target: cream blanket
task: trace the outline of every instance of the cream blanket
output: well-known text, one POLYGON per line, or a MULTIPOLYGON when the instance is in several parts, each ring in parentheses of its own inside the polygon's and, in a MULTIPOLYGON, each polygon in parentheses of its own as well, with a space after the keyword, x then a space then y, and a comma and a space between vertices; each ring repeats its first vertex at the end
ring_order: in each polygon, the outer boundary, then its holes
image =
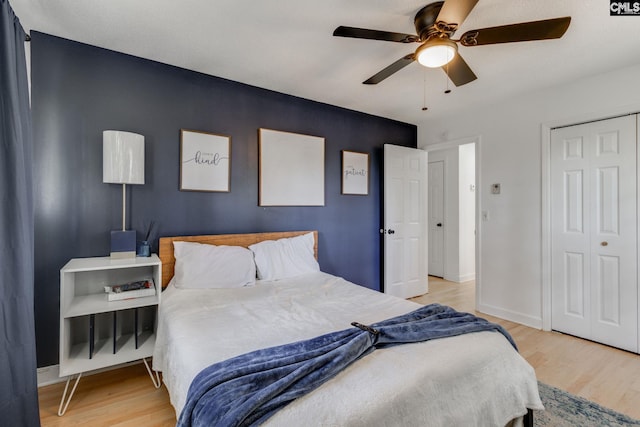
MULTIPOLYGON (((534 372, 502 335, 491 332, 482 332, 460 336, 382 349, 352 365, 316 390, 290 404, 268 420, 268 425, 351 426, 395 426, 399 425, 442 426, 504 425, 525 413, 527 408, 542 409, 534 372)), ((197 290, 177 289, 171 286, 162 296, 153 368, 161 370, 177 415, 182 410, 190 383, 197 373, 210 364, 257 349, 314 337, 329 332, 347 328, 352 321, 368 324, 414 310, 417 304, 369 290, 328 274, 317 273, 301 277, 273 282, 260 282, 253 288, 197 290)))

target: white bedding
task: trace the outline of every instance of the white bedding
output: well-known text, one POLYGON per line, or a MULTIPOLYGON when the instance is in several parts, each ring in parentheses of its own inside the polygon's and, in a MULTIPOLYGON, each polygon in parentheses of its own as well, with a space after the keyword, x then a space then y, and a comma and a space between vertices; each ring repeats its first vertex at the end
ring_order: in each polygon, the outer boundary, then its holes
MULTIPOLYGON (((313 392, 291 403, 268 420, 267 425, 296 426, 462 426, 501 426, 524 414, 527 408, 542 409, 534 370, 511 346, 501 334, 494 332, 480 332, 460 336, 381 349, 361 359, 313 392)), ((178 417, 184 405, 189 385, 198 372, 210 364, 254 350, 310 338, 333 331, 349 328, 352 321, 368 324, 418 309, 417 304, 373 291, 328 274, 320 272, 277 281, 258 281, 255 287, 227 289, 178 289, 170 285, 163 294, 160 308, 153 368, 163 372, 163 379, 178 417)))

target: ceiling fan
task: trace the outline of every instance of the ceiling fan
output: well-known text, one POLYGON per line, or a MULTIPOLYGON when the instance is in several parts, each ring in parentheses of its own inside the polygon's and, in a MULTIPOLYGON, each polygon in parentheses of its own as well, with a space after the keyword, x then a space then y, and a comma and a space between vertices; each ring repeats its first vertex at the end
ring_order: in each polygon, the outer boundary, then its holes
POLYGON ((456 86, 464 85, 478 79, 474 73, 458 52, 458 43, 466 47, 515 42, 551 39, 560 38, 566 32, 572 17, 565 17, 471 30, 466 32, 457 40, 451 38, 472 10, 479 0, 447 0, 429 4, 418 11, 414 19, 414 23, 417 35, 341 26, 337 27, 332 35, 336 36, 408 43, 421 43, 415 52, 406 55, 366 80, 362 84, 377 84, 416 60, 422 65, 435 68, 441 67, 456 86))

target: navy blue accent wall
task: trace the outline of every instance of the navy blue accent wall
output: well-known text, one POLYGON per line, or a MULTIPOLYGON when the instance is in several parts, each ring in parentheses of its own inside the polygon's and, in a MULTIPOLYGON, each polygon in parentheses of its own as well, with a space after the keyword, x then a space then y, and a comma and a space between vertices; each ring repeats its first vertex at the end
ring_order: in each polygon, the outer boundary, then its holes
MULTIPOLYGON (((151 249, 157 250, 157 236, 297 230, 319 230, 319 262, 322 270, 375 290, 380 290, 380 188, 383 143, 417 147, 416 126, 263 89, 39 33, 31 32, 32 101, 35 148, 34 162, 36 270, 35 302, 38 367, 58 364, 59 270, 70 258, 109 255, 109 231, 121 226, 121 186, 102 183, 102 131, 110 129, 134 132, 145 136, 145 185, 127 187, 127 226, 140 232, 151 219, 158 224, 151 249), (325 137, 325 207, 258 207, 258 131, 260 127, 325 137), (179 140, 181 128, 231 136, 231 191, 227 193, 179 192, 179 140), (370 156, 370 194, 366 196, 340 195, 341 153, 343 149, 368 152, 370 156)), ((301 84, 314 84, 300 76, 301 84)), ((266 68, 260 72, 278 72, 266 68)))

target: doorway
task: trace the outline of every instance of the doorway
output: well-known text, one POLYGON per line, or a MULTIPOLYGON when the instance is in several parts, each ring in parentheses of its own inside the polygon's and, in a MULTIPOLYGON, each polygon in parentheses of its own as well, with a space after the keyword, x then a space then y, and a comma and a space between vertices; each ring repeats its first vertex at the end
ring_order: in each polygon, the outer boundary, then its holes
POLYGON ((477 230, 479 214, 476 188, 478 177, 477 169, 478 161, 476 153, 479 142, 479 136, 425 147, 429 154, 429 181, 428 185, 429 211, 429 275, 460 283, 473 280, 480 281, 476 269, 478 254, 477 230))
POLYGON ((444 278, 444 213, 444 173, 445 169, 443 160, 435 160, 428 163, 428 251, 429 256, 428 263, 428 275, 441 278, 444 278))

